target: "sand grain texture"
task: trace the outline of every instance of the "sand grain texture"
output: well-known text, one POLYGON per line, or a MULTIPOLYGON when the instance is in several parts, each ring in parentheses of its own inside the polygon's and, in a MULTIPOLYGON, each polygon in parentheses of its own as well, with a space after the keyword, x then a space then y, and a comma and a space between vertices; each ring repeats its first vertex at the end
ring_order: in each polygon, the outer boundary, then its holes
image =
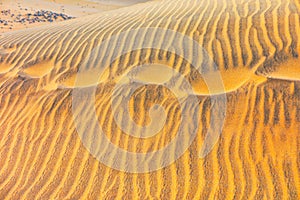
MULTIPOLYGON (((232 0, 216 1, 165 0, 139 4, 55 24, 4 34, 0 40, 0 199, 300 199, 300 91, 299 73, 300 33, 300 2, 295 0, 254 0, 236 1, 232 0), (160 104, 165 107, 168 118, 164 127, 156 136, 146 139, 140 139, 129 136, 122 132, 114 121, 111 106, 112 87, 131 69, 141 64, 160 63, 165 64, 185 75, 193 86, 199 100, 199 128, 196 139, 185 153, 173 164, 163 169, 151 173, 135 174, 120 172, 107 167, 96 160, 83 145, 75 128, 72 110, 72 90, 76 76, 85 59, 90 56, 92 61, 83 67, 87 77, 98 67, 104 65, 105 61, 95 59, 126 44, 130 45, 136 42, 164 39, 157 36, 145 37, 129 37, 124 41, 117 42, 92 54, 93 49, 110 36, 125 31, 148 27, 157 27, 173 30, 189 36, 202 45, 217 65, 216 69, 204 59, 199 68, 202 74, 208 76, 218 69, 222 74, 227 97, 226 119, 221 136, 213 150, 202 160, 198 156, 210 122, 211 106, 208 90, 199 73, 181 57, 166 52, 153 49, 137 50, 123 55, 113 62, 97 83, 96 102, 95 106, 98 120, 110 141, 126 150, 134 152, 143 152, 154 151, 168 144, 178 129, 180 116, 178 100, 171 91, 161 86, 150 84, 139 88, 130 102, 130 113, 137 124, 144 125, 150 123, 149 108, 154 104, 160 104)), ((91 115, 82 104, 77 110, 89 119, 91 115)), ((130 126, 125 118, 124 126, 130 126)), ((170 45, 173 38, 167 38, 170 45)), ((142 72, 138 76, 146 78, 142 72)), ((82 81, 82 86, 90 84, 82 81)), ((95 125, 90 126, 91 132, 95 125)))

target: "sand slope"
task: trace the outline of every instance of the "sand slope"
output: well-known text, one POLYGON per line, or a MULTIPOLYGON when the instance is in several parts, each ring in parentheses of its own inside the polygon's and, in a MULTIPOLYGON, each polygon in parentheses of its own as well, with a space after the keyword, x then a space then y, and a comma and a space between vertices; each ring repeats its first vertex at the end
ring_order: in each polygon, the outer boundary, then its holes
MULTIPOLYGON (((273 1, 266 0, 232 1, 202 1, 164 0, 135 5, 129 7, 46 26, 5 34, 0 39, 0 172, 0 199, 182 199, 299 199, 300 185, 300 110, 299 77, 295 72, 299 72, 300 34, 299 20, 300 14, 300 2, 291 0, 273 1), (97 83, 96 102, 96 111, 99 122, 110 141, 126 150, 134 152, 146 152, 156 150, 168 144, 179 127, 178 101, 168 89, 155 85, 145 85, 135 92, 135 98, 131 98, 130 111, 137 124, 146 125, 151 121, 148 112, 151 105, 159 103, 166 108, 168 119, 164 127, 156 136, 146 139, 140 139, 126 135, 117 126, 112 115, 111 104, 112 88, 131 69, 139 64, 158 63, 166 64, 186 76, 191 83, 199 101, 199 127, 196 139, 185 153, 174 164, 155 172, 140 174, 130 174, 111 169, 97 161, 84 147, 76 131, 72 110, 72 89, 75 85, 76 74, 81 66, 88 80, 79 84, 85 86, 96 69, 106 64, 104 60, 96 60, 122 46, 146 41, 156 40, 163 41, 163 36, 144 33, 144 37, 133 37, 129 34, 125 40, 113 43, 104 49, 94 50, 105 39, 120 32, 141 28, 154 27, 167 28, 184 34, 191 37, 202 45, 217 65, 217 67, 202 59, 198 69, 205 77, 219 69, 223 77, 225 90, 227 94, 226 119, 220 139, 208 156, 200 160, 198 154, 205 137, 210 121, 212 103, 208 96, 208 90, 199 73, 195 73, 195 69, 181 57, 153 49, 136 50, 120 57, 111 64, 97 83), (84 63, 85 58, 90 57, 92 62, 84 63)), ((82 104, 77 110, 89 119, 91 115, 82 104)), ((124 116, 124 127, 130 124, 124 116)), ((175 85, 182 85, 178 78, 175 85)), ((175 38, 167 38, 170 43, 175 38)), ((89 129, 93 132, 94 125, 89 129)), ((187 52, 187 56, 194 52, 187 52)))

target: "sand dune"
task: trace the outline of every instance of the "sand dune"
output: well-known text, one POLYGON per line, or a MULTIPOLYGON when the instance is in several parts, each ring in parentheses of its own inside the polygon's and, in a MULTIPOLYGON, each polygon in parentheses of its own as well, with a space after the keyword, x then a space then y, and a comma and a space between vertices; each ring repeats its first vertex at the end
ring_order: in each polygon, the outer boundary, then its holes
MULTIPOLYGON (((299 199, 300 191, 300 96, 299 69, 300 37, 300 3, 295 0, 272 1, 268 0, 222 1, 163 0, 138 4, 54 24, 3 34, 0 40, 0 199, 299 199), (156 151, 169 144, 181 128, 180 121, 182 117, 197 121, 197 134, 195 138, 185 128, 186 134, 173 148, 191 143, 186 152, 176 160, 176 154, 162 155, 150 164, 174 158, 174 163, 156 171, 137 174, 115 170, 100 162, 89 152, 80 139, 76 124, 76 114, 86 120, 86 137, 92 144, 95 139, 94 131, 98 122, 111 143, 130 152, 142 153, 156 151), (212 108, 216 104, 209 95, 217 96, 226 94, 227 99, 225 111, 226 116, 221 135, 211 152, 205 158, 198 158, 214 115, 212 108), (195 114, 188 116, 180 112, 180 101, 171 90, 158 83, 171 80, 171 85, 181 91, 186 98, 192 94, 184 94, 184 81, 167 70, 160 71, 155 68, 131 72, 135 67, 149 64, 164 65, 183 75, 190 83, 199 102, 187 106, 185 112, 195 114), (177 48, 185 57, 161 50, 152 48, 137 49, 121 54, 122 50, 140 44, 155 44, 177 50, 172 44, 181 44, 176 35, 161 34, 154 28, 171 30, 192 38, 206 50, 208 57, 204 54, 194 57, 194 49, 177 48), (130 79, 137 79, 149 83, 138 88, 129 100, 129 118, 125 109, 120 108, 118 116, 126 130, 132 130, 135 136, 129 135, 119 128, 114 116, 112 105, 121 106, 122 99, 111 103, 114 92, 121 97, 130 93, 130 79), (95 122, 89 123, 93 116, 93 105, 89 104, 89 96, 83 92, 73 113, 72 104, 74 88, 95 86, 95 112, 98 118, 95 122), (151 121, 161 116, 159 110, 151 112, 151 107, 158 104, 165 108, 166 117, 163 128, 159 130, 160 124, 151 121), (131 125, 130 118, 138 125, 158 129, 158 134, 148 138, 143 138, 145 131, 131 125), (224 85, 206 85, 204 78, 213 79, 217 71, 222 75, 224 85), (119 82, 128 92, 113 89, 119 82), (115 37, 107 45, 101 46, 102 42, 115 37), (76 80, 79 71, 83 79, 76 80), (194 67, 188 60, 199 64, 194 67), (110 63, 115 54, 119 56, 110 63), (100 69, 102 76, 98 77, 100 69)), ((117 151, 107 153, 108 162, 122 163, 126 158, 117 158, 117 151)), ((100 144, 99 151, 109 147, 100 144)))
POLYGON ((19 0, 15 1, 1 0, 0 3, 0 34, 5 32, 9 32, 22 29, 40 26, 47 24, 65 20, 70 17, 71 18, 75 18, 102 12, 121 8, 145 2, 148 0, 113 0, 115 1, 107 0, 41 0, 37 1, 33 0, 19 0), (47 14, 44 13, 40 14, 42 12, 47 12, 47 14), (62 13, 65 16, 61 16, 62 13))

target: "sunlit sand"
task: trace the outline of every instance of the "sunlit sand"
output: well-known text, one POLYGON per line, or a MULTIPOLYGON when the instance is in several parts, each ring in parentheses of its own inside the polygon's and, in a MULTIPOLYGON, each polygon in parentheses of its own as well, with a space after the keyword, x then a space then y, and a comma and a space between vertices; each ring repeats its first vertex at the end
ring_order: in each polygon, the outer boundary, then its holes
MULTIPOLYGON (((57 22, 18 27, 12 30, 6 29, 0 36, 0 199, 300 199, 300 61, 300 2, 296 0, 271 1, 267 0, 231 1, 180 0, 130 1, 93 2, 69 1, 41 1, 41 10, 51 4, 54 12, 62 12, 60 5, 64 5, 65 13, 76 18, 57 22), (168 145, 175 138, 178 131, 182 130, 186 136, 175 144, 184 145, 193 140, 183 155, 178 156, 174 153, 163 155, 157 160, 149 158, 150 164, 174 158, 174 162, 164 168, 145 173, 132 173, 116 170, 106 165, 117 163, 122 167, 125 157, 117 157, 117 151, 105 152, 110 163, 104 164, 89 152, 79 136, 75 119, 76 114, 81 116, 86 138, 92 146, 97 146, 97 135, 93 135, 98 124, 112 144, 129 152, 142 153, 157 151, 168 145), (149 27, 173 30, 194 39, 207 53, 215 65, 206 60, 200 60, 199 66, 194 66, 187 61, 195 56, 194 49, 180 49, 186 57, 150 48, 139 49, 120 55, 122 48, 153 41, 171 48, 175 37, 145 31, 136 38, 128 34, 97 50, 102 41, 126 31, 149 27), (215 105, 225 109, 225 118, 220 137, 212 136, 210 140, 216 139, 216 143, 204 158, 199 157, 211 123, 221 123, 220 116, 212 118, 215 105), (180 107, 190 96, 194 96, 198 104, 188 104, 182 114, 180 107), (195 127, 181 129, 180 122, 183 117, 192 122, 195 127), (126 103, 126 109, 120 106, 131 92, 130 86, 140 84, 126 103), (74 90, 80 88, 83 92, 74 108, 74 90), (210 98, 226 95, 226 107, 210 98), (191 87, 190 89, 175 73, 181 74, 191 87), (106 59, 115 54, 119 55, 110 64, 106 59), (220 74, 223 80, 222 85, 215 80, 220 74), (116 119, 112 105, 119 108, 116 119), (86 106, 92 98, 96 105, 86 106), (85 92, 94 88, 92 97, 85 92), (192 139, 191 130, 196 130, 196 137, 192 139), (163 108, 166 115, 165 120, 161 112, 163 108), (138 128, 150 126, 149 130, 138 128), (209 86, 205 80, 211 80, 209 86), (96 114, 96 120, 90 120, 96 114), (115 102, 112 97, 118 97, 115 102)), ((98 151, 105 150, 109 145, 101 145, 98 151)), ((0 1, 8 7, 12 2, 0 1)), ((133 159, 133 166, 139 161, 133 159)), ((31 6, 24 1, 22 5, 31 6)))

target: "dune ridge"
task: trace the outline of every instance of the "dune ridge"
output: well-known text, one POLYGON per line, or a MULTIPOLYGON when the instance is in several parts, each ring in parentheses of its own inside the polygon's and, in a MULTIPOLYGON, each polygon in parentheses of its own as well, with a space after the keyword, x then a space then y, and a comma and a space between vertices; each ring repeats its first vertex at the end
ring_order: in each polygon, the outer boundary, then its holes
MULTIPOLYGON (((267 66, 276 67, 276 63, 284 63, 293 58, 297 58, 299 49, 298 40, 299 27, 296 18, 296 5, 292 4, 286 13, 284 9, 289 6, 288 2, 283 2, 281 6, 277 6, 278 12, 283 12, 284 15, 274 16, 273 5, 269 8, 262 2, 259 7, 246 17, 241 18, 238 12, 244 8, 231 12, 226 12, 225 6, 219 6, 208 16, 203 15, 201 19, 201 14, 206 14, 205 12, 190 8, 192 3, 182 6, 182 14, 176 13, 172 13, 180 18, 170 23, 165 20, 153 20, 152 18, 157 15, 162 19, 161 14, 145 9, 149 7, 158 9, 168 2, 152 2, 144 4, 121 9, 115 12, 108 12, 116 14, 107 18, 105 13, 91 16, 54 26, 45 26, 45 28, 38 28, 36 33, 29 34, 25 37, 17 42, 11 43, 9 38, 18 38, 18 33, 5 35, 6 40, 1 40, 1 46, 7 46, 14 44, 20 46, 15 52, 6 56, 4 60, 14 67, 28 65, 28 58, 37 57, 42 60, 50 56, 54 63, 61 62, 57 67, 64 66, 69 70, 65 73, 55 75, 68 76, 73 70, 77 72, 80 61, 84 60, 84 56, 90 56, 86 53, 91 51, 92 46, 96 46, 107 37, 107 33, 114 34, 116 29, 120 32, 141 27, 160 27, 167 28, 181 32, 189 36, 193 34, 195 35, 194 39, 204 47, 212 57, 220 70, 224 73, 224 78, 236 73, 230 70, 237 67, 245 69, 250 69, 260 64, 260 74, 265 74, 266 69, 271 70, 267 66), (286 20, 282 22, 284 29, 273 24, 276 17, 281 21, 286 20), (200 16, 198 20, 193 21, 185 17, 189 15, 200 16), (232 37, 233 35, 248 36, 248 41, 242 37, 232 37), (188 25, 192 23, 198 29, 194 30, 188 25), (144 23, 137 25, 141 18, 145 18, 144 23), (263 6, 267 8, 266 13, 261 14, 263 6), (27 52, 27 59, 19 52, 27 52), (85 21, 93 20, 92 24, 84 24, 85 21), (251 47, 251 51, 246 51, 243 47, 251 47), (47 50, 40 48, 45 45, 48 46, 47 50), (265 57, 266 61, 261 64, 260 63, 265 57), (109 24, 111 21, 115 21, 114 25, 109 24), (147 18, 148 13, 151 13, 151 17, 147 18), (180 22, 178 25, 174 24, 175 21, 180 22), (127 21, 125 16, 128 16, 129 21, 127 21), (204 32, 198 36, 198 32, 204 32), (208 22, 206 26, 204 19, 208 22), (262 24, 265 20, 266 26, 262 24), (228 28, 233 24, 233 28, 228 28), (30 45, 33 41, 35 45, 30 45), (36 38, 33 40, 28 38, 36 38), (81 28, 76 29, 77 26, 81 28)), ((234 84, 224 81, 226 90, 232 90, 237 88, 253 75, 249 70, 249 76, 239 80, 237 76, 234 84)), ((204 60, 201 68, 201 72, 213 71, 209 65, 208 67, 204 60)), ((208 5, 214 8, 214 2, 208 5)), ((252 8, 252 4, 248 3, 248 7, 252 8)), ((143 38, 138 38, 135 40, 143 40, 143 38)), ((275 67, 272 71, 277 71, 275 67)))
MULTIPOLYGON (((300 84, 297 77, 292 77, 293 72, 298 72, 298 59, 300 51, 299 31, 300 3, 295 0, 254 0, 236 1, 226 0, 223 4, 216 0, 210 1, 163 0, 145 3, 50 25, 4 34, 0 39, 0 61, 0 199, 217 199, 298 199, 300 190, 300 93, 300 84), (84 147, 77 133, 72 110, 72 90, 74 86, 74 79, 81 66, 88 77, 97 67, 106 66, 106 60, 96 59, 103 57, 124 45, 130 45, 147 40, 150 44, 154 39, 162 43, 165 37, 145 32, 143 37, 133 37, 129 35, 122 41, 114 41, 107 47, 91 53, 102 41, 121 32, 146 27, 156 27, 174 30, 190 37, 201 44, 216 64, 215 66, 207 60, 200 60, 201 65, 193 66, 180 56, 155 49, 145 49, 126 53, 110 64, 97 84, 96 105, 97 120, 112 143, 131 152, 146 152, 158 150, 169 143, 178 129, 181 115, 178 100, 170 90, 159 85, 151 84, 139 88, 131 99, 129 109, 133 119, 138 125, 148 125, 151 120, 148 112, 152 105, 159 104, 165 108, 168 117, 162 130, 152 138, 140 139, 127 135, 115 124, 111 106, 112 90, 116 83, 125 76, 128 71, 141 64, 161 63, 169 66, 184 75, 191 83, 199 101, 199 119, 197 137, 187 151, 175 162, 167 167, 151 173, 136 174, 121 172, 107 167, 96 160, 84 147), (204 159, 199 159, 198 155, 209 128, 212 102, 208 95, 208 89, 201 77, 218 70, 223 74, 227 102, 225 122, 221 136, 213 150, 204 159), (88 56, 91 61, 83 65, 88 56), (285 73, 289 67, 291 73, 285 73), (195 71, 197 66, 201 73, 195 71)), ((87 119, 93 117, 89 109, 85 107, 85 97, 83 93, 82 102, 76 111, 87 119)), ((125 117, 124 124, 128 129, 133 128, 125 117)), ((91 135, 96 125, 92 124, 87 135, 91 135)), ((184 141, 180 141, 179 146, 189 141, 188 133, 184 141)), ((190 58, 193 52, 185 52, 184 55, 190 58)), ((187 108, 193 111, 197 105, 191 105, 187 108)), ((112 151, 110 155, 113 160, 117 153, 112 151)), ((174 38, 168 38, 167 42, 171 45, 174 38)), ((180 85, 180 78, 173 84, 180 85)))

